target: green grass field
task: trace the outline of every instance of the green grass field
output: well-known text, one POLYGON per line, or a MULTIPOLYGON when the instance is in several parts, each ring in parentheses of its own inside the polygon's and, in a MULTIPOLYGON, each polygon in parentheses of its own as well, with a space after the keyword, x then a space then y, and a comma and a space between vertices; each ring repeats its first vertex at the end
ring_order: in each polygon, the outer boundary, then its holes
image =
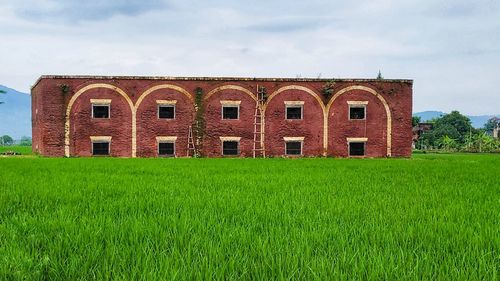
POLYGON ((0 280, 93 280, 171 280, 180 279, 267 280, 271 279, 332 280, 372 279, 379 280, 500 280, 500 155, 416 155, 411 159, 98 159, 7 158, 0 158, 0 280))
POLYGON ((12 146, 0 146, 0 154, 7 151, 13 151, 21 154, 22 155, 31 155, 33 154, 31 146, 18 146, 14 145, 12 146))

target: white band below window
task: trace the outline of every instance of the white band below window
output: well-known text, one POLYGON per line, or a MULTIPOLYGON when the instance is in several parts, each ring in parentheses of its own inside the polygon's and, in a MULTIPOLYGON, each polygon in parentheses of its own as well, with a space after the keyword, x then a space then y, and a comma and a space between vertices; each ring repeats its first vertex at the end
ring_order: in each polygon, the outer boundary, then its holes
POLYGON ((285 142, 300 141, 304 141, 304 137, 283 137, 283 139, 285 142))
POLYGON ((300 105, 304 105, 304 101, 284 101, 284 104, 287 105, 294 105, 298 106, 300 105))
POLYGON ((90 136, 91 141, 95 142, 100 141, 105 141, 103 142, 107 141, 107 142, 111 141, 112 137, 110 136, 90 136))
POLYGON ((111 99, 90 99, 90 102, 94 105, 107 105, 111 104, 111 99))
POLYGON ((160 105, 175 105, 177 102, 177 100, 156 100, 156 103, 160 105))
POLYGON ((177 136, 157 136, 156 138, 157 142, 175 142, 177 138, 177 136))
POLYGON ((239 142, 241 138, 242 137, 220 137, 220 140, 223 141, 237 141, 239 142))
POLYGON ((367 105, 368 103, 368 101, 348 101, 346 102, 350 105, 367 105))
POLYGON ((347 142, 367 142, 368 140, 368 138, 364 137, 365 138, 359 137, 357 138, 347 138, 347 142))
POLYGON ((221 105, 239 105, 241 104, 241 100, 222 100, 220 101, 221 105))

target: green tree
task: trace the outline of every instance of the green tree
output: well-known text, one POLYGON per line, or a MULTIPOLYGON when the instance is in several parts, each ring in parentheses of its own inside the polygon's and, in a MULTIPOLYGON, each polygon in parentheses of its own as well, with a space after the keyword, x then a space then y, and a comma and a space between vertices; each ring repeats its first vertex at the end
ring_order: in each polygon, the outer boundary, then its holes
POLYGON ((457 146, 457 144, 455 140, 446 135, 437 140, 440 147, 447 151, 450 151, 456 148, 457 146))
POLYGON ((3 145, 11 145, 15 142, 14 141, 9 135, 2 135, 4 136, 0 137, 0 144, 3 145))
POLYGON ((20 145, 23 146, 31 146, 32 144, 32 139, 30 137, 24 136, 23 136, 20 141, 20 145))
MULTIPOLYGON (((450 113, 444 115, 436 120, 435 125, 434 125, 436 129, 440 129, 442 127, 446 127, 448 131, 450 126, 454 128, 458 134, 448 135, 449 136, 457 141, 458 143, 463 144, 465 140, 466 135, 476 131, 472 126, 469 118, 461 114, 457 111, 453 111, 450 113)), ((440 138, 445 135, 444 134, 437 137, 440 138)))
POLYGON ((456 140, 460 137, 460 133, 456 130, 456 128, 449 124, 440 124, 440 126, 435 126, 434 129, 423 134, 422 135, 422 142, 427 145, 433 147, 437 147, 441 146, 440 140, 445 136, 446 136, 455 140, 456 140))
POLYGON ((469 152, 473 152, 477 151, 476 146, 476 136, 471 134, 467 135, 466 135, 462 149, 469 152))
POLYGON ((486 122, 483 128, 488 134, 492 135, 493 131, 493 129, 497 127, 498 125, 500 128, 500 118, 494 117, 492 117, 486 122))
POLYGON ((412 119, 412 126, 414 127, 418 125, 421 121, 421 117, 417 116, 413 116, 412 119))
POLYGON ((382 76, 380 69, 377 75, 377 78, 375 79, 382 80, 385 78, 382 76))
POLYGON ((476 135, 476 139, 478 147, 478 152, 490 152, 494 150, 495 143, 493 138, 485 132, 482 132, 476 135))

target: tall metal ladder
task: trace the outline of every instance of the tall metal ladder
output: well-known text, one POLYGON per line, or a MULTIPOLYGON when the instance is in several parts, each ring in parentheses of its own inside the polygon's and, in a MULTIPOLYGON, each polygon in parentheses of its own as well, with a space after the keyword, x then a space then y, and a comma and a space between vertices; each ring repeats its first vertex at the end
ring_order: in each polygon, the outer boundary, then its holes
POLYGON ((253 158, 260 157, 265 158, 264 135, 265 121, 262 111, 266 96, 266 88, 257 86, 257 97, 255 109, 254 120, 254 133, 253 154, 253 158))
POLYGON ((191 157, 192 156, 196 156, 196 151, 194 143, 192 128, 192 126, 189 126, 188 138, 187 151, 187 157, 189 157, 191 153, 191 157))

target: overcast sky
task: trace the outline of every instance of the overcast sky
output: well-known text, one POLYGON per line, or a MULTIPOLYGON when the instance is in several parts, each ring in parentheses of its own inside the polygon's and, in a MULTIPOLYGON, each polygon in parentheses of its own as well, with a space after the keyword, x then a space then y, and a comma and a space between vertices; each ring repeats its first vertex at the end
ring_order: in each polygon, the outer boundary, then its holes
POLYGON ((380 69, 385 78, 414 79, 414 111, 435 110, 449 111, 455 109, 467 114, 500 114, 500 0, 408 1, 325 1, 313 0, 301 1, 279 0, 228 1, 156 0, 92 0, 78 1, 56 0, 0 0, 0 83, 26 93, 41 74, 201 76, 296 77, 375 78, 380 69))

